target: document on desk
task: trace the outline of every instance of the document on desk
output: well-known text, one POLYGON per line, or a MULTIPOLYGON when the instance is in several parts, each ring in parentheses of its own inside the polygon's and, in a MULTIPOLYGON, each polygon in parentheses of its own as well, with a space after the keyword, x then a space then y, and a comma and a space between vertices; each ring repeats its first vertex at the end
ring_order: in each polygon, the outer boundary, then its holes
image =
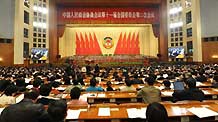
POLYGON ((214 89, 211 90, 218 92, 218 89, 214 88, 214 89))
POLYGON ((97 97, 105 97, 107 95, 103 94, 98 94, 97 97))
POLYGON ((60 87, 62 86, 55 88, 60 91, 63 91, 67 88, 65 87, 60 87))
POLYGON ((201 91, 205 94, 210 94, 208 91, 204 90, 201 91))
POLYGON ((196 86, 202 86, 203 84, 204 83, 198 82, 196 82, 196 86))
POLYGON ((62 99, 67 99, 65 98, 69 95, 67 94, 62 94, 62 99))
POLYGON ((144 87, 144 85, 138 85, 138 89, 139 87, 140 89, 144 87))
POLYGON ((172 96, 173 92, 169 91, 165 91, 163 92, 160 93, 166 96, 172 96))
POLYGON ((33 78, 25 78, 25 83, 29 84, 32 79, 33 78))
POLYGON ((98 112, 98 116, 110 116, 110 108, 99 108, 98 112))
POLYGON ((128 110, 127 108, 128 117, 131 118, 141 118, 145 119, 146 117, 146 109, 148 108, 135 109, 137 108, 129 108, 128 110))
POLYGON ((33 85, 27 85, 26 88, 28 89, 32 89, 33 87, 33 85))
POLYGON ((24 94, 21 94, 15 98, 16 103, 18 103, 24 99, 24 94))
POLYGON ((80 110, 69 110, 67 111, 67 115, 66 119, 78 119, 80 114, 80 110))
POLYGON ((189 111, 200 118, 209 117, 214 116, 218 116, 218 113, 214 111, 204 107, 191 107, 193 108, 189 108, 188 111, 189 111))
POLYGON ((187 113, 187 109, 185 108, 184 108, 177 106, 172 106, 171 108, 174 114, 179 115, 184 114, 182 113, 187 113))
POLYGON ((6 108, 0 108, 0 114, 1 116, 1 112, 6 108))

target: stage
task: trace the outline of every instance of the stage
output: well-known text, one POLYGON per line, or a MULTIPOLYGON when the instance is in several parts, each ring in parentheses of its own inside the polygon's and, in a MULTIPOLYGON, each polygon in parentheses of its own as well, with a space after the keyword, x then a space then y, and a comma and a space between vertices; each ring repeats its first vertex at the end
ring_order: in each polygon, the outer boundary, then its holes
POLYGON ((92 65, 99 64, 101 66, 145 66, 150 65, 150 63, 157 60, 157 58, 155 57, 150 56, 136 55, 104 55, 102 56, 98 55, 94 56, 95 55, 91 56, 72 56, 63 58, 62 61, 64 61, 66 63, 73 63, 77 65, 82 66, 87 65, 88 63, 92 65))

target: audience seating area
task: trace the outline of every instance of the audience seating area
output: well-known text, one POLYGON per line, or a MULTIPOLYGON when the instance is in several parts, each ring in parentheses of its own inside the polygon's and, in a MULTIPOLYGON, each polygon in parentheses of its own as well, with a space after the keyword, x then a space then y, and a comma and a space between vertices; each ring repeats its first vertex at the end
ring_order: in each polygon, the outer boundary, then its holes
MULTIPOLYGON (((0 113, 8 106, 12 104, 1 104, 1 97, 5 95, 5 80, 9 81, 10 84, 16 85, 18 89, 16 93, 12 95, 15 100, 15 104, 20 102, 24 97, 23 92, 38 89, 40 94, 39 98, 44 97, 40 92, 40 85, 45 84, 51 84, 52 89, 47 98, 56 100, 61 99, 65 100, 68 104, 67 105, 68 110, 67 112, 66 121, 73 121, 77 120, 82 121, 110 121, 115 122, 144 121, 146 116, 145 117, 146 108, 149 103, 144 103, 142 97, 138 97, 138 92, 144 87, 148 86, 145 78, 154 77, 155 79, 154 87, 161 91, 161 103, 167 110, 169 122, 205 122, 218 121, 218 91, 216 83, 218 79, 214 78, 218 75, 218 66, 215 64, 205 64, 201 65, 161 65, 141 67, 137 66, 131 67, 103 67, 99 66, 93 67, 86 67, 86 71, 82 71, 83 67, 79 67, 75 65, 71 65, 64 67, 32 67, 28 68, 24 67, 0 67, 0 88, 1 92, 0 103, 0 113), (198 101, 192 100, 174 101, 173 95, 175 91, 173 83, 179 80, 184 83, 185 90, 187 86, 185 84, 189 78, 194 78, 196 81, 196 88, 201 90, 204 94, 204 101, 198 101), (81 93, 79 98, 80 102, 86 102, 89 104, 73 104, 70 102, 72 99, 71 93, 65 91, 69 86, 78 87, 75 85, 80 85, 81 93), (90 81, 94 78, 96 81, 96 87, 101 87, 104 91, 87 91, 87 88, 91 85, 90 81), (122 91, 122 87, 126 87, 125 79, 130 79, 131 83, 131 87, 135 89, 134 91, 122 91), (163 82, 169 80, 171 84, 168 90, 163 82), (114 91, 107 91, 108 83, 109 80, 114 91), (37 78, 41 79, 42 82, 36 87, 35 83, 37 78), (141 83, 133 83, 134 79, 142 81, 141 83), (206 81, 199 81, 202 77, 206 77, 206 81), (24 82, 23 87, 21 82, 24 82)), ((45 105, 45 109, 47 109, 49 105, 45 105)))

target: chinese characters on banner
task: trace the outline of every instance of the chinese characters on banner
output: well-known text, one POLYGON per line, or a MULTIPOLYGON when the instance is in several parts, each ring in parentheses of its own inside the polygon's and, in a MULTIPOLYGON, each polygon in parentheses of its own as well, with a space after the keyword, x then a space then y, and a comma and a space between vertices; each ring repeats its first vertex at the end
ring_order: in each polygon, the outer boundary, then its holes
POLYGON ((159 16, 158 9, 156 8, 63 8, 65 9, 60 9, 59 14, 59 20, 63 21, 84 20, 104 20, 119 21, 126 21, 133 20, 137 22, 141 22, 158 23, 159 21, 159 16))

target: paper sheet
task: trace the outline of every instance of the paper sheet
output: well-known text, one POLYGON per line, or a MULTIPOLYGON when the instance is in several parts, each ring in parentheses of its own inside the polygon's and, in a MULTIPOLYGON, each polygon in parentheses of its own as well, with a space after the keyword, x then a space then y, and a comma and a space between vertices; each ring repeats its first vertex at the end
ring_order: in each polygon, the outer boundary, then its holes
POLYGON ((138 85, 138 89, 139 87, 140 89, 144 87, 143 85, 138 85))
POLYGON ((214 111, 207 108, 201 107, 193 107, 187 110, 194 114, 200 118, 209 117, 214 116, 218 116, 218 113, 214 111))
POLYGON ((0 114, 1 116, 1 112, 6 108, 0 108, 0 114))
POLYGON ((131 109, 127 109, 128 117, 131 118, 146 118, 146 108, 137 109, 135 108, 129 108, 131 109))
POLYGON ((196 82, 196 86, 201 86, 204 85, 200 82, 196 82))
POLYGON ((32 89, 33 87, 33 85, 27 85, 26 88, 28 89, 32 89))
POLYGON ((211 89, 214 91, 218 92, 218 89, 211 89))
POLYGON ((178 106, 172 106, 171 108, 174 114, 179 115, 183 114, 181 113, 186 113, 187 111, 187 109, 186 108, 182 108, 178 106))
POLYGON ((67 111, 67 115, 66 119, 78 119, 80 114, 80 110, 69 110, 67 111))
POLYGON ((56 89, 60 91, 63 91, 67 88, 65 87, 57 87, 56 89))
POLYGON ((121 89, 125 88, 125 86, 120 86, 119 89, 121 89))
POLYGON ((105 97, 107 95, 103 94, 98 94, 97 97, 105 97))
POLYGON ((56 82, 61 82, 61 79, 55 79, 56 82))
POLYGON ((65 98, 69 95, 67 94, 63 94, 62 97, 62 99, 67 99, 65 98))
POLYGON ((110 116, 110 108, 99 108, 98 112, 98 116, 110 116))
POLYGON ((18 103, 24 99, 24 94, 20 94, 20 95, 16 97, 15 101, 17 102, 15 103, 18 103))
POLYGON ((208 91, 204 90, 202 90, 204 94, 210 94, 208 91))
POLYGON ((32 79, 33 78, 25 78, 25 83, 29 84, 32 79))
POLYGON ((163 92, 160 93, 166 96, 172 96, 173 92, 167 91, 165 91, 163 92))

